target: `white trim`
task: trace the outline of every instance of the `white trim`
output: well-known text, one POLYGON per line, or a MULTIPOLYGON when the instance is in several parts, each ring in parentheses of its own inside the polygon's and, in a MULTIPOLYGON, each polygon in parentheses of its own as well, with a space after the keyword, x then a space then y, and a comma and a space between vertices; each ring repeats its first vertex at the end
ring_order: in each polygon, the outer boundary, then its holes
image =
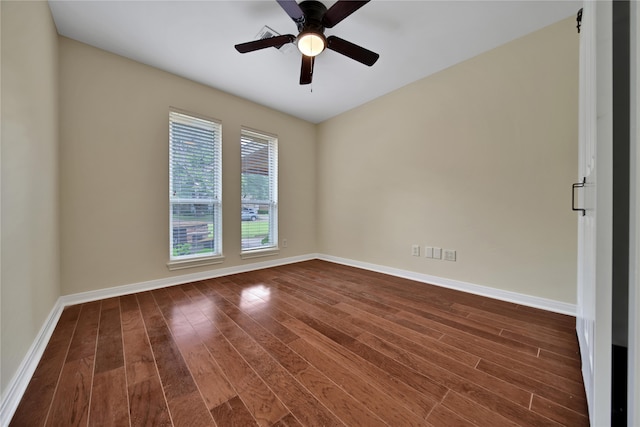
POLYGON ((576 305, 539 297, 522 294, 471 283, 424 274, 406 270, 399 269, 343 258, 323 254, 319 254, 318 259, 368 270, 425 283, 500 300, 553 312, 575 316, 576 314, 576 305))
POLYGON ((19 366, 16 372, 8 384, 0 400, 0 426, 4 427, 8 425, 15 412, 26 389, 34 373, 61 315, 64 308, 59 297, 54 305, 43 325, 19 366))
POLYGON ((279 254, 279 247, 272 247, 265 249, 258 249, 243 251, 240 255, 242 259, 251 259, 263 257, 274 256, 279 254))
POLYGON ((63 310, 67 306, 114 297, 208 279, 316 259, 341 264, 452 289, 545 310, 575 316, 576 310, 575 305, 460 281, 343 258, 322 254, 310 254, 260 262, 153 280, 120 286, 62 296, 57 301, 36 338, 26 354, 18 370, 9 383, 0 401, 0 427, 6 427, 13 416, 53 332, 63 310))
POLYGON ((253 263, 182 275, 114 287, 62 296, 61 299, 64 306, 72 305, 146 291, 203 280, 241 273, 310 260, 317 258, 316 254, 308 254, 299 256, 253 263))
POLYGON ((203 266, 207 265, 211 265, 220 264, 224 262, 225 257, 222 255, 216 255, 218 256, 200 257, 194 257, 187 259, 169 261, 167 264, 168 269, 172 271, 175 270, 184 269, 203 266))
POLYGON ((629 320, 628 373, 628 398, 627 409, 628 413, 627 426, 640 426, 640 216, 640 121, 638 117, 640 110, 640 61, 640 5, 633 0, 630 4, 630 135, 631 152, 630 213, 630 247, 629 320))

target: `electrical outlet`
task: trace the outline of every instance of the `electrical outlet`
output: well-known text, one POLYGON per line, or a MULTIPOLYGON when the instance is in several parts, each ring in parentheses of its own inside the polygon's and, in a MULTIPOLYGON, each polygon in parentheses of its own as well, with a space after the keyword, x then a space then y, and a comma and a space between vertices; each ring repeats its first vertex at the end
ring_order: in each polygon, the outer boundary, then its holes
POLYGON ((282 239, 282 244, 283 248, 286 248, 287 246, 287 239, 282 239))
POLYGON ((451 261, 456 261, 456 250, 446 249, 443 252, 444 256, 444 260, 451 261))
POLYGON ((436 259, 441 259, 442 257, 442 249, 438 247, 434 247, 433 250, 433 258, 436 259))
POLYGON ((426 246, 425 249, 425 257, 428 258, 433 258, 433 247, 426 246))
POLYGON ((419 257, 420 255, 420 245, 412 245, 412 256, 416 256, 419 257))

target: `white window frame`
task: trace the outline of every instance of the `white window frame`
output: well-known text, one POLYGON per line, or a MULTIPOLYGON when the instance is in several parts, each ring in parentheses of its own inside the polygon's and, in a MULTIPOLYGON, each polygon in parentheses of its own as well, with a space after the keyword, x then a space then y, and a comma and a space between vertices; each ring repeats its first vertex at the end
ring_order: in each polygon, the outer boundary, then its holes
POLYGON ((169 261, 167 265, 170 270, 180 269, 220 263, 224 260, 222 249, 222 131, 222 125, 220 121, 177 109, 171 108, 169 112, 169 261), (214 184, 214 193, 213 198, 194 198, 176 197, 173 191, 173 140, 172 123, 179 123, 214 131, 214 137, 211 148, 215 165, 212 171, 214 184), (174 255, 174 205, 183 203, 206 204, 211 204, 213 208, 213 251, 202 254, 174 255))
MULTIPOLYGON (((269 198, 264 200, 254 200, 246 201, 241 194, 241 207, 248 202, 252 204, 264 206, 269 205, 269 243, 257 247, 243 248, 241 231, 241 257, 244 259, 274 255, 279 254, 278 221, 278 140, 277 136, 243 127, 241 130, 241 145, 246 139, 259 144, 262 143, 267 145, 268 149, 269 185, 269 198)), ((242 166, 243 161, 241 157, 241 164, 242 166)), ((241 166, 241 176, 243 174, 241 166)))

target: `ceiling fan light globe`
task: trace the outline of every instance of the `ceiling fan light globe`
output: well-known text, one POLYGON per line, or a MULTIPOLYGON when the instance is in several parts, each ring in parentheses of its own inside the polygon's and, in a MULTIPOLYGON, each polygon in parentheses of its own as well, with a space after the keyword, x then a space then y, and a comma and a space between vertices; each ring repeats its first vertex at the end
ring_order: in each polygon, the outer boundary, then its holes
POLYGON ((306 32, 300 34, 297 42, 297 46, 299 50, 302 54, 310 57, 314 57, 321 53, 325 49, 326 45, 326 41, 325 37, 321 34, 313 32, 306 32))

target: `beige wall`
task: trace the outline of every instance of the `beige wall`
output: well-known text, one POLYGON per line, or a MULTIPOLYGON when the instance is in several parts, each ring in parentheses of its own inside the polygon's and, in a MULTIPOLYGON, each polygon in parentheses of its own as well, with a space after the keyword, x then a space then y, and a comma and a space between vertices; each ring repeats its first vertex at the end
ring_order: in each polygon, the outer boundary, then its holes
POLYGON ((146 281, 211 269, 313 253, 316 247, 315 234, 315 138, 315 125, 222 92, 65 38, 60 37, 60 54, 61 273, 62 295, 146 281), (169 235, 168 179, 168 116, 169 106, 222 120, 223 129, 223 250, 226 258, 224 264, 170 272, 167 268, 169 235), (239 144, 241 125, 278 135, 279 145, 279 237, 288 239, 288 248, 282 248, 278 256, 244 261, 240 259, 240 155, 239 144))
POLYGON ((577 176, 578 37, 572 17, 419 81, 321 124, 318 131, 318 252, 570 303, 576 303, 576 214, 570 210, 570 186, 577 176), (411 244, 427 245, 458 250, 456 263, 411 256, 411 244))
POLYGON ((57 34, 46 2, 17 2, 1 1, 1 122, 1 268, 1 359, 0 384, 3 393, 60 295, 59 273, 58 152, 57 80, 58 76, 57 34))

